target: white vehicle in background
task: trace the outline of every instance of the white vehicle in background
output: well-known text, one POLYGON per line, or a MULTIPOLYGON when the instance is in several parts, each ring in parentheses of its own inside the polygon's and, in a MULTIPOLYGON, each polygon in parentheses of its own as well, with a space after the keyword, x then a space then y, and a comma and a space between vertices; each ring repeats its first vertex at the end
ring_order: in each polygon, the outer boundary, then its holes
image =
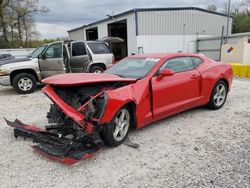
POLYGON ((34 50, 30 56, 26 58, 18 59, 14 59, 8 60, 3 63, 0 63, 0 85, 10 86, 14 87, 17 92, 23 94, 32 93, 36 88, 38 83, 43 79, 57 74, 70 73, 88 72, 93 73, 100 73, 107 69, 113 65, 114 58, 113 54, 108 46, 106 42, 100 41, 58 41, 53 43, 45 45, 40 46, 34 50))
POLYGON ((5 61, 8 60, 16 58, 10 54, 0 54, 0 61, 5 61))

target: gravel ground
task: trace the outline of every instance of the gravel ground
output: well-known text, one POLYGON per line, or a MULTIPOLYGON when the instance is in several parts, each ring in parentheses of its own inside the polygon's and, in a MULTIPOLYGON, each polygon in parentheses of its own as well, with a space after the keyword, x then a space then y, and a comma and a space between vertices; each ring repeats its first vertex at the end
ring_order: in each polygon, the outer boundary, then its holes
POLYGON ((78 163, 72 166, 67 166, 49 160, 33 152, 29 142, 14 138, 12 129, 6 125, 3 119, 5 117, 11 120, 18 118, 26 123, 44 125, 46 124, 46 115, 50 102, 40 91, 27 95, 17 95, 13 89, 8 87, 0 87, 0 182, 0 187, 70 187, 148 187, 250 187, 250 80, 236 78, 226 104, 221 110, 213 111, 203 108, 197 108, 168 118, 136 131, 132 131, 129 136, 130 140, 140 145, 139 150, 124 145, 114 148, 105 147, 99 154, 92 158, 78 163))

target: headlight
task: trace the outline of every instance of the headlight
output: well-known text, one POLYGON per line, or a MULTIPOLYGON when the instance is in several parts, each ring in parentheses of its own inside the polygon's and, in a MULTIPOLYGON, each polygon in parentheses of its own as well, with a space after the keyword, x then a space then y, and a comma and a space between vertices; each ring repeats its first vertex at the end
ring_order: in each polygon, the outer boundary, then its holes
POLYGON ((8 75, 7 72, 0 67, 0 76, 3 76, 8 75))

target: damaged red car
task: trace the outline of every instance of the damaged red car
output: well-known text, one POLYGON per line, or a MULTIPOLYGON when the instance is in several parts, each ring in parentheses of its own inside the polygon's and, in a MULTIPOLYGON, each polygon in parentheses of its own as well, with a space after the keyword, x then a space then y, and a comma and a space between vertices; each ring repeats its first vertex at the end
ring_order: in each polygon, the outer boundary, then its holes
POLYGON ((110 146, 117 146, 124 142, 131 128, 141 128, 150 123, 180 112, 199 106, 206 105, 213 109, 220 109, 224 104, 231 87, 233 76, 232 70, 230 64, 220 62, 216 62, 202 55, 186 53, 175 53, 171 54, 147 54, 130 56, 124 59, 102 74, 96 74, 80 73, 59 75, 50 77, 42 81, 47 85, 43 88, 43 92, 51 99, 53 103, 47 115, 48 121, 48 125, 44 129, 38 128, 32 125, 26 125, 17 120, 14 122, 6 121, 10 126, 14 127, 14 133, 16 137, 21 136, 32 138, 37 144, 33 146, 39 153, 43 154, 52 159, 68 164, 72 164, 82 159, 90 157, 101 148, 104 143, 110 146))

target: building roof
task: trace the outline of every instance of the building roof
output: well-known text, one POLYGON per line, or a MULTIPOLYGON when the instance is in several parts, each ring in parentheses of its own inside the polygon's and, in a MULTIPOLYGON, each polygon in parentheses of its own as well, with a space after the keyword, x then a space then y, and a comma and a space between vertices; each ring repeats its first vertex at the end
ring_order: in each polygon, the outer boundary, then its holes
POLYGON ((174 56, 176 57, 191 56, 203 56, 203 55, 192 53, 179 52, 175 52, 173 53, 150 53, 138 54, 129 56, 129 57, 140 58, 160 58, 158 59, 166 58, 170 58, 174 56))
MULTIPOLYGON (((70 30, 67 32, 71 32, 80 29, 100 23, 111 20, 114 18, 115 18, 127 15, 131 13, 139 12, 156 11, 170 11, 187 10, 196 10, 209 13, 212 14, 223 16, 227 17, 229 15, 221 13, 208 10, 196 7, 170 7, 168 8, 137 8, 126 11, 109 17, 104 19, 99 20, 91 23, 87 25, 84 25, 70 30)), ((232 17, 231 15, 230 17, 232 17)))

